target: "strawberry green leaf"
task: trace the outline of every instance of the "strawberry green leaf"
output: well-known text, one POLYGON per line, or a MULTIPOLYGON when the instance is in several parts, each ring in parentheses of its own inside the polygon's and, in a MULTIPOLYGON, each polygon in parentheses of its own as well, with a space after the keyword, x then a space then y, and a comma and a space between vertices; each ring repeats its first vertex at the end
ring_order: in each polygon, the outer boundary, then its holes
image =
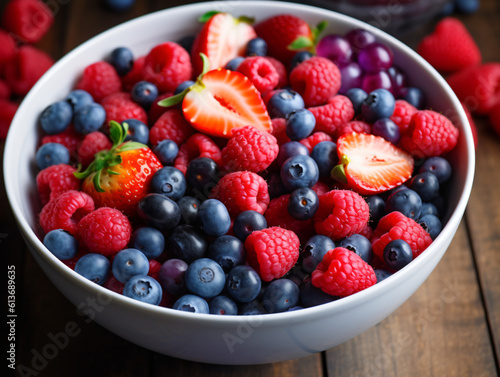
POLYGON ((210 18, 219 13, 222 13, 219 11, 214 10, 212 11, 206 12, 206 13, 199 17, 198 21, 202 23, 206 23, 210 18))
POLYGON ((128 124, 124 123, 123 125, 113 120, 109 122, 110 132, 110 137, 113 143, 113 148, 115 148, 119 145, 123 143, 127 135, 128 129, 128 124))
POLYGON ((328 22, 326 21, 321 21, 316 27, 311 29, 311 31, 313 35, 313 39, 315 43, 317 43, 319 35, 325 30, 328 25, 328 22))
POLYGON ((109 169, 106 169, 107 173, 113 175, 120 175, 120 173, 109 169))
POLYGON ((331 177, 338 181, 342 183, 347 184, 347 179, 345 173, 344 165, 340 164, 334 167, 331 172, 331 177))
POLYGON ((244 22, 249 24, 253 24, 255 22, 255 18, 246 16, 239 16, 237 20, 241 22, 244 22))
POLYGON ((100 178, 102 169, 98 170, 97 171, 93 178, 93 183, 95 188, 97 192, 104 192, 104 191, 100 185, 100 178))
POLYGON ((290 44, 287 47, 288 50, 292 50, 294 51, 306 49, 314 46, 314 42, 309 38, 304 36, 300 36, 297 38, 290 44))
POLYGON ((204 53, 200 53, 200 58, 202 59, 203 67, 201 74, 198 76, 197 81, 201 81, 202 77, 210 70, 210 62, 208 58, 204 53))
POLYGON ((157 104, 162 107, 169 107, 174 106, 181 102, 189 90, 191 88, 187 88, 182 91, 182 92, 170 97, 164 99, 159 101, 157 104))
POLYGON ((148 146, 138 142, 130 141, 125 143, 124 143, 118 148, 116 150, 117 153, 122 152, 138 149, 144 148, 148 148, 148 146))

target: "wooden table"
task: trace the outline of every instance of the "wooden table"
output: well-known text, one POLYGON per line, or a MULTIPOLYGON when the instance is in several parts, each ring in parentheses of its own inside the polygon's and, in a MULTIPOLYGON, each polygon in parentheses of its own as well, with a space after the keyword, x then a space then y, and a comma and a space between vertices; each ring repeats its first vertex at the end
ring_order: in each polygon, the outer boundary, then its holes
MULTIPOLYGON (((241 376, 387 376, 468 376, 485 377, 498 375, 500 335, 500 197, 497 193, 500 185, 500 138, 492 132, 486 119, 476 118, 479 134, 475 183, 465 216, 449 249, 433 273, 415 294, 395 312, 376 326, 338 347, 297 360, 261 366, 216 366, 184 361, 154 353, 126 341, 78 315, 74 306, 62 296, 42 272, 22 242, 7 203, 3 185, 0 190, 0 246, 5 264, 2 275, 7 276, 6 265, 14 265, 16 270, 17 326, 17 365, 23 365, 38 373, 22 375, 56 376, 241 376), (36 356, 71 322, 76 323, 80 332, 56 351, 53 358, 44 365, 36 356)), ((55 24, 39 46, 56 59, 96 34, 122 22, 140 15, 189 1, 138 0, 133 9, 123 14, 112 13, 102 8, 99 0, 47 0, 55 14, 55 24)), ((500 3, 496 0, 483 0, 481 9, 477 14, 461 17, 480 46, 485 61, 500 61, 500 3)), ((420 30, 401 38, 412 47, 433 25, 425 25, 420 30)), ((2 356, 2 368, 7 363, 2 356)), ((1 0, 2 9, 7 0, 1 0)))

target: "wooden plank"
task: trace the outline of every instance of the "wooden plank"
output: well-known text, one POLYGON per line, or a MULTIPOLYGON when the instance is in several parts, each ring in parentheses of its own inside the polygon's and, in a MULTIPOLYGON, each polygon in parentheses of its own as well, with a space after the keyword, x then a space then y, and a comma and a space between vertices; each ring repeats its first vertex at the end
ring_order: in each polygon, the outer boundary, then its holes
POLYGON ((476 276, 465 224, 462 223, 445 256, 427 280, 408 301, 382 322, 364 333, 340 346, 327 351, 328 376, 344 376, 347 369, 350 376, 406 376, 496 376, 495 359, 491 348, 486 320, 476 276))

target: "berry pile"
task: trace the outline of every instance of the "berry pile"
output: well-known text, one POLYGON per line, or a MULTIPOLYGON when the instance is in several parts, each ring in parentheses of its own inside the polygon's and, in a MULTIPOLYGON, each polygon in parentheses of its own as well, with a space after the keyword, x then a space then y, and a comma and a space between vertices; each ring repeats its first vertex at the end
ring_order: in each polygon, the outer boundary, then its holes
POLYGON ((135 57, 127 47, 117 47, 107 60, 89 64, 70 95, 48 106, 40 116, 41 142, 35 157, 39 170, 36 180, 42 209, 38 217, 46 247, 58 258, 87 279, 134 299, 183 311, 224 315, 275 313, 323 304, 359 292, 398 271, 420 255, 440 232, 446 203, 443 196, 453 171, 445 157, 457 144, 458 130, 443 114, 423 108, 423 92, 407 85, 404 73, 392 66, 392 51, 365 30, 354 30, 345 35, 318 36, 325 25, 313 29, 294 15, 277 15, 254 25, 249 18, 214 12, 202 16, 204 24, 196 37, 154 45, 146 56, 135 57))

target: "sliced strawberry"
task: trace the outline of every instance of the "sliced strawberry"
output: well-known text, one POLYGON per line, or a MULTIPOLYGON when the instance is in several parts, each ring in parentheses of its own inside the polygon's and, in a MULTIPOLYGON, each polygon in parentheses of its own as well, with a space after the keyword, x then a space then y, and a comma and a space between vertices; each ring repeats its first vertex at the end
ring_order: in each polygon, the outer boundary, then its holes
POLYGON ((238 56, 244 56, 247 42, 257 36, 254 29, 248 22, 249 20, 243 17, 237 19, 228 13, 211 13, 212 15, 208 20, 198 34, 195 40, 191 51, 194 73, 199 74, 202 70, 203 63, 199 56, 202 52, 208 57, 210 64, 210 69, 214 69, 222 67, 230 60, 238 56))
POLYGON ((414 161, 410 155, 395 146, 381 137, 370 134, 365 134, 353 132, 342 136, 337 141, 337 148, 339 159, 342 163, 336 166, 332 172, 332 176, 338 180, 344 183, 362 195, 371 195, 383 192, 391 189, 402 184, 410 178, 413 170, 414 161))

